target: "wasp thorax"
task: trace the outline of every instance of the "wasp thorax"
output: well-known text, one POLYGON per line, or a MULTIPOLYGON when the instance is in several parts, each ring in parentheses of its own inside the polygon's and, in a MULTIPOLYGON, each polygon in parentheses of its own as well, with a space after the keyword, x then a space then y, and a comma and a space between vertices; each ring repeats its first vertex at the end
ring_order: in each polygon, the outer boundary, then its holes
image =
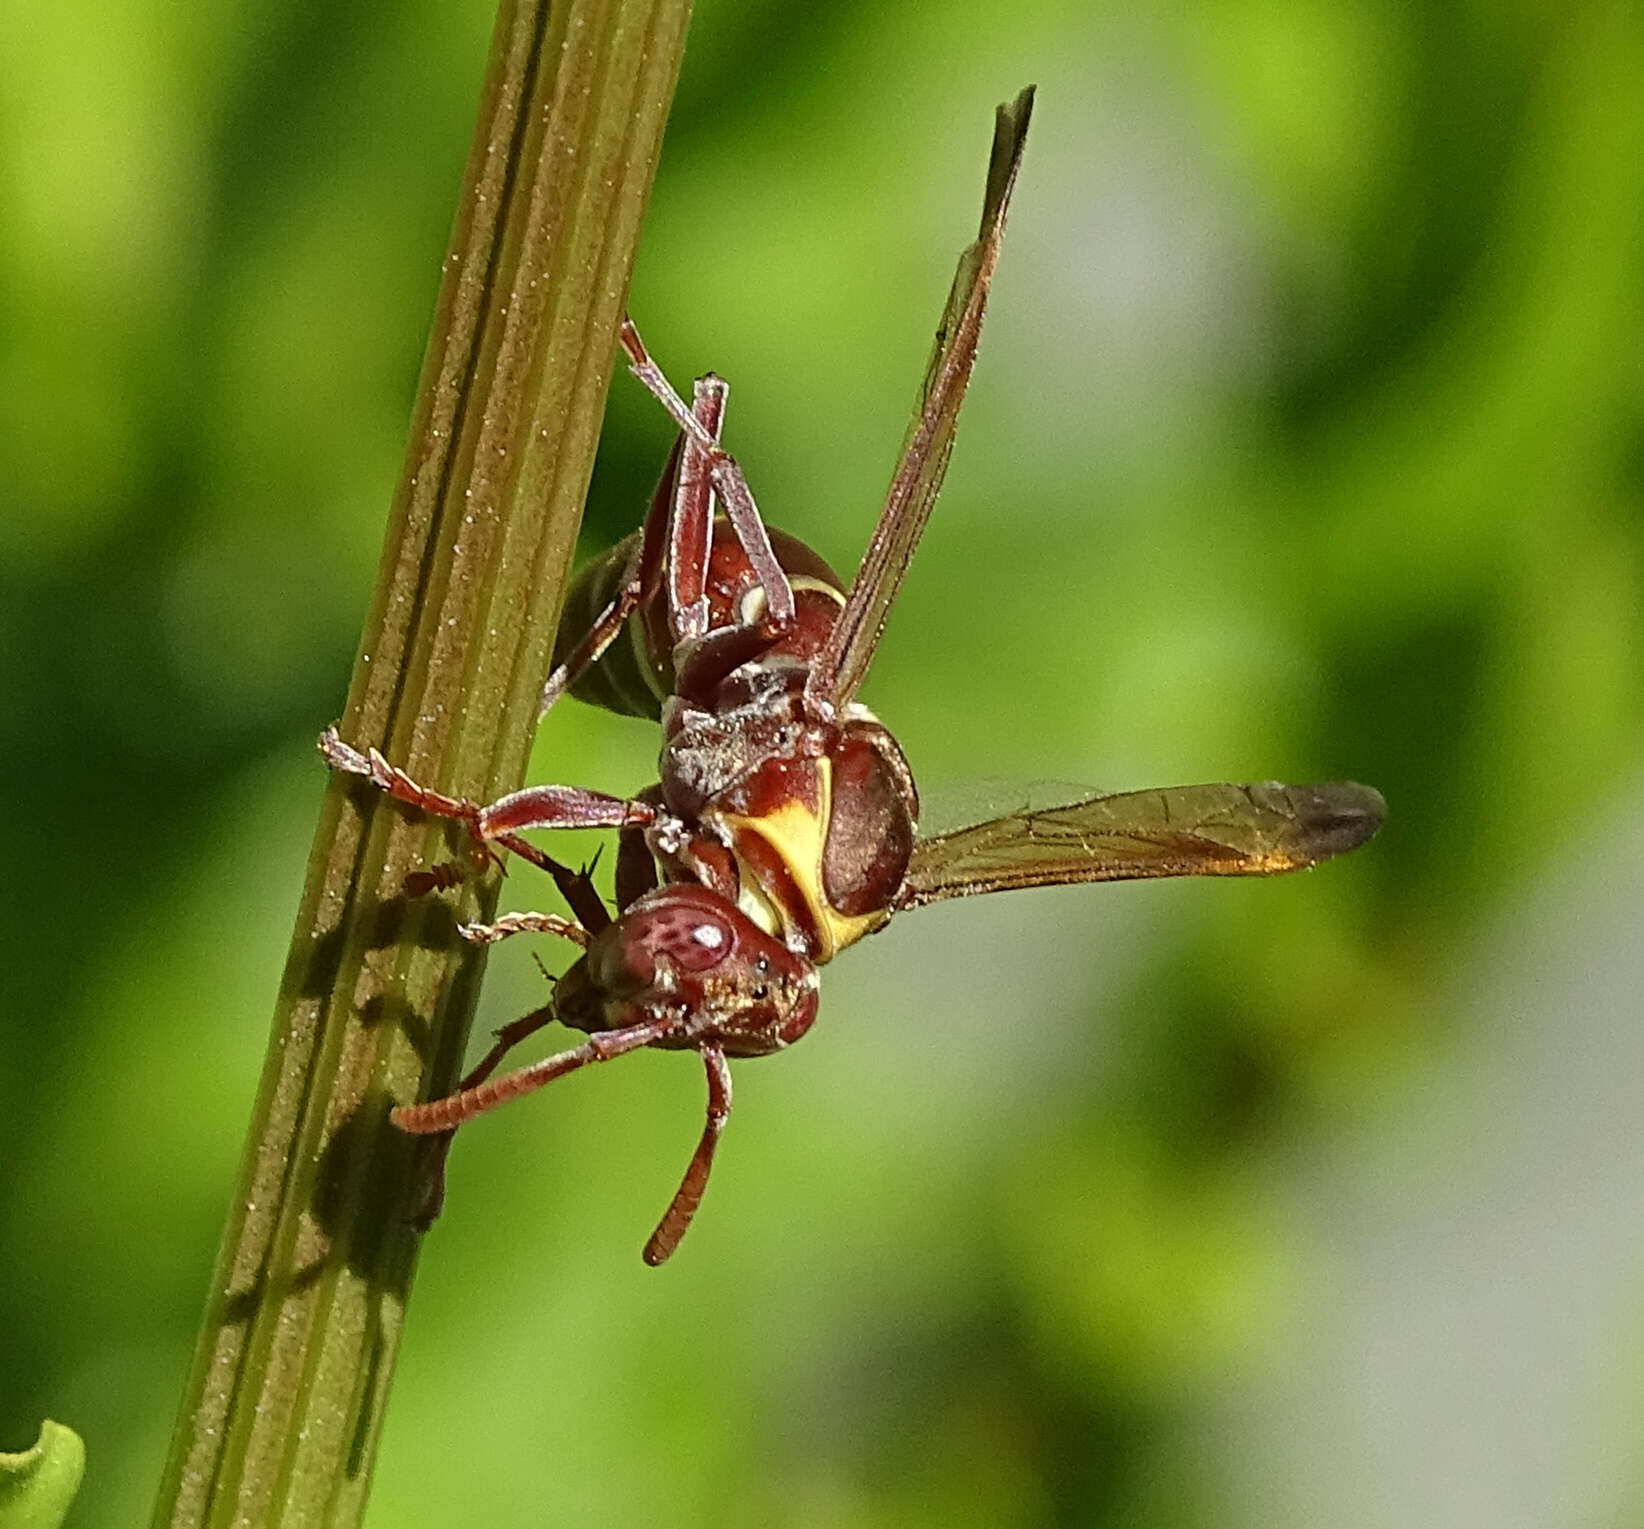
POLYGON ((821 865, 824 892, 831 908, 846 916, 864 916, 888 909, 903 881, 914 844, 917 801, 911 774, 894 738, 876 722, 849 725, 830 753, 832 763, 830 812, 821 865))

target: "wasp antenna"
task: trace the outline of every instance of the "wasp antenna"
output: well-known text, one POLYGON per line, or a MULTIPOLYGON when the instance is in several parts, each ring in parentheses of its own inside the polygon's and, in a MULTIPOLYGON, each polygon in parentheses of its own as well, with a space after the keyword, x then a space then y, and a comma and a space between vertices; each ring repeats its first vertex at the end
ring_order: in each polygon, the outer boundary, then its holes
POLYGON ((704 1195, 717 1145, 731 1110, 732 1090, 730 1071, 723 1051, 717 1047, 704 1046, 699 1049, 707 1073, 708 1099, 704 1129, 678 1189, 642 1252, 643 1262, 652 1267, 660 1265, 674 1252, 691 1223, 704 1195))
POLYGON ((417 1135, 447 1132, 487 1111, 537 1089, 558 1078, 590 1064, 602 1062, 676 1035, 684 1026, 679 1016, 666 1015, 622 1029, 598 1033, 581 1045, 537 1063, 439 1099, 391 1110, 390 1120, 399 1130, 417 1135))

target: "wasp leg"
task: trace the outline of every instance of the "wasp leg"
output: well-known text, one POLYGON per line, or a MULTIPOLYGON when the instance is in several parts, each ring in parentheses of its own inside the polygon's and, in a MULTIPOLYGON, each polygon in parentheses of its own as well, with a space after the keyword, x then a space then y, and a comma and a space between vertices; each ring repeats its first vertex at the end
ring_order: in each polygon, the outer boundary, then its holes
MULTIPOLYGON (((486 807, 428 789, 391 764, 375 748, 363 753, 344 743, 333 725, 319 737, 319 750, 333 769, 365 777, 395 799, 463 823, 488 852, 493 845, 521 857, 549 874, 584 928, 596 933, 611 921, 586 870, 577 873, 512 831, 529 828, 672 825, 672 821, 650 804, 570 787, 542 786, 513 793, 486 807)), ((412 897, 455 882, 446 866, 408 875, 405 889, 412 897)))
POLYGON ((553 914, 536 912, 515 912, 502 915, 491 924, 473 923, 459 925, 459 932, 464 939, 475 944, 491 944, 521 932, 546 933, 560 936, 586 948, 590 938, 589 931, 579 922, 553 914))
POLYGON ((552 672, 545 683, 539 702, 538 717, 540 721, 565 693, 605 652, 641 603, 645 592, 641 577, 641 550, 637 549, 624 570, 623 581, 616 595, 600 614, 576 647, 552 672))
POLYGON ((738 464, 686 406, 648 352, 631 319, 625 318, 619 332, 619 341, 629 358, 631 373, 654 395, 688 438, 700 448, 709 477, 747 559, 765 593, 767 606, 761 625, 774 641, 791 629, 796 614, 791 586, 775 555, 753 495, 738 464))
POLYGON ((613 921, 612 916, 592 880, 592 873, 603 851, 603 845, 596 850, 592 859, 578 872, 564 880, 559 873, 568 869, 561 866, 555 873, 556 884, 576 919, 588 934, 597 934, 613 921))
POLYGON ((688 1228, 703 1198, 718 1142, 730 1113, 732 1102, 731 1076, 723 1051, 715 1047, 704 1046, 699 1049, 707 1072, 708 1100, 704 1130, 679 1187, 655 1230, 645 1245, 642 1256, 646 1264, 654 1267, 665 1261, 676 1249, 688 1228))
MULTIPOLYGON (((669 627, 673 644, 702 637, 710 629, 706 584, 712 544, 712 459, 708 448, 692 433, 680 437, 672 498, 668 507, 665 532, 665 555, 669 627)), ((694 383, 692 416, 717 449, 729 387, 723 380, 710 374, 694 383)))
MULTIPOLYGON (((613 886, 617 908, 624 911, 640 896, 656 887, 659 883, 657 863, 640 829, 626 829, 619 832, 614 871, 613 886)), ((639 793, 640 799, 660 804, 661 798, 660 786, 650 786, 639 793)))
MULTIPOLYGON (((712 482, 705 451, 695 436, 682 434, 675 442, 645 518, 643 533, 625 564, 617 592, 577 644, 547 678, 539 704, 539 720, 602 657, 638 609, 649 604, 667 584, 667 612, 672 643, 705 633, 709 622, 705 589, 711 538, 712 482)), ((696 385, 692 416, 711 440, 717 443, 728 388, 719 378, 703 378, 696 385)))
MULTIPOLYGON (((612 917, 592 880, 592 872, 598 863, 602 849, 596 850, 593 859, 577 872, 526 844, 533 853, 529 858, 548 872, 574 915, 570 928, 543 928, 541 932, 556 933, 585 945, 588 937, 601 931, 612 922, 612 917)), ((516 836, 506 834, 499 842, 512 845, 516 836)), ((550 919, 553 915, 535 915, 550 919)))
MULTIPOLYGON (((510 833, 528 829, 620 827, 649 827, 663 817, 656 807, 637 799, 617 797, 584 788, 542 784, 515 791, 482 808, 474 808, 471 820, 477 835, 484 840, 500 840, 510 833)), ((436 804, 433 811, 443 810, 436 804)))
POLYGON ((483 806, 466 798, 452 797, 423 786, 373 748, 362 753, 343 742, 333 725, 320 736, 318 747, 332 769, 366 777, 392 798, 430 813, 464 822, 479 841, 496 843, 551 870, 552 862, 514 837, 514 831, 531 828, 648 826, 659 820, 658 810, 645 803, 577 787, 549 785, 524 788, 483 806))

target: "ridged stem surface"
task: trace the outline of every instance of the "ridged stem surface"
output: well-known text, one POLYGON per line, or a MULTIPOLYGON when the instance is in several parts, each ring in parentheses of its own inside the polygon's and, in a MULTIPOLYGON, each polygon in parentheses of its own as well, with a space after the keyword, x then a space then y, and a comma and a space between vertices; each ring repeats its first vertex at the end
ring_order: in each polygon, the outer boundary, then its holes
MULTIPOLYGON (((426 785, 485 800, 521 783, 614 361, 617 326, 683 47, 689 0, 503 0, 377 584, 339 729, 351 744, 376 746, 426 785)), ((424 1149, 389 1126, 388 1108, 445 1088, 457 1075, 484 957, 456 937, 456 919, 490 915, 496 878, 456 895, 412 900, 402 894, 405 874, 464 847, 450 832, 353 778, 334 777, 326 793, 248 1138, 154 1521, 170 1528, 354 1526, 362 1516, 413 1272, 424 1149)))

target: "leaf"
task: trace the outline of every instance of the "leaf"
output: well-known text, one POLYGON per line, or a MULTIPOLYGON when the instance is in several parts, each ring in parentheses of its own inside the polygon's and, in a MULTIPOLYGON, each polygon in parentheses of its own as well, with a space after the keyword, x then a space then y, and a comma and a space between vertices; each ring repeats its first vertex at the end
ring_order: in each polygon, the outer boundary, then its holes
POLYGON ((0 1453, 0 1529, 56 1529, 64 1522, 80 1485, 85 1463, 85 1444, 72 1429, 47 1419, 42 1425, 38 1442, 29 1450, 19 1453, 0 1453))

